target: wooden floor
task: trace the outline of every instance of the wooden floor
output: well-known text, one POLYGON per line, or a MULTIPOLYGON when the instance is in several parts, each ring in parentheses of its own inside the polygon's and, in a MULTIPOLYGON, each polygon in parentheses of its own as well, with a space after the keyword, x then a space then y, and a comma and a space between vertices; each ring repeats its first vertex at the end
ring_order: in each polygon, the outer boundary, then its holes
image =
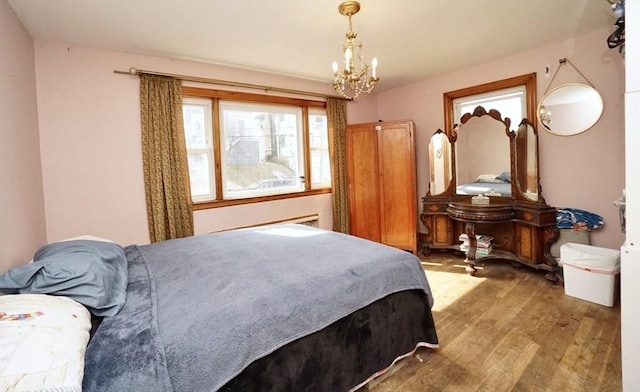
POLYGON ((383 376, 373 381, 358 392, 416 391, 493 391, 621 391, 620 309, 618 299, 614 307, 608 307, 565 295, 562 283, 551 285, 546 281, 542 272, 527 268, 516 269, 507 261, 486 261, 475 277, 465 274, 463 258, 447 253, 435 253, 422 259, 435 299, 433 312, 440 343, 440 349, 420 348, 414 355, 399 362, 383 376))

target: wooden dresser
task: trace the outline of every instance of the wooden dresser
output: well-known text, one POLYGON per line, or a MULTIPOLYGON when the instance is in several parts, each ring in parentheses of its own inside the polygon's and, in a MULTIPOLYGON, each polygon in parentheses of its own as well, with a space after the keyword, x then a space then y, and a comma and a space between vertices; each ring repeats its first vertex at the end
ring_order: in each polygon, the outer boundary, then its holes
POLYGON ((477 106, 473 112, 464 114, 461 119, 461 124, 435 133, 429 146, 430 178, 429 190, 424 198, 420 219, 427 231, 420 249, 427 257, 433 249, 459 250, 466 253, 466 271, 475 276, 479 259, 498 259, 512 262, 516 266, 526 266, 546 272, 545 277, 552 282, 557 282, 558 263, 551 254, 551 245, 557 240, 556 209, 546 204, 539 184, 537 131, 533 123, 526 119, 512 129, 509 119, 504 119, 497 110, 486 111, 482 106, 477 106), (475 235, 492 236, 492 244, 479 254, 475 235), (467 241, 461 250, 461 237, 464 233, 467 241))
POLYGON ((550 272, 546 278, 554 282, 557 278, 555 274, 557 263, 550 252, 551 244, 557 239, 556 218, 556 209, 547 205, 496 202, 486 205, 474 205, 467 201, 443 200, 424 200, 420 219, 429 230, 423 251, 427 254, 433 249, 443 249, 460 250, 460 236, 465 233, 469 239, 469 248, 466 253, 467 272, 474 276, 476 272, 476 259, 501 259, 550 272), (493 249, 489 255, 478 257, 475 238, 479 234, 493 237, 493 249))

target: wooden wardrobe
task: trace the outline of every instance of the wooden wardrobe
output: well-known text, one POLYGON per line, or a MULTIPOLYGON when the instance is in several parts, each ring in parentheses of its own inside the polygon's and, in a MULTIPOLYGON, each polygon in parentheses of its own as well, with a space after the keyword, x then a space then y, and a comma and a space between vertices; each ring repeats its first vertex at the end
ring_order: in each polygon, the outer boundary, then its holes
POLYGON ((417 249, 417 210, 415 153, 414 138, 414 125, 412 121, 395 121, 347 125, 347 165, 348 175, 350 231, 353 235, 416 253, 417 249))

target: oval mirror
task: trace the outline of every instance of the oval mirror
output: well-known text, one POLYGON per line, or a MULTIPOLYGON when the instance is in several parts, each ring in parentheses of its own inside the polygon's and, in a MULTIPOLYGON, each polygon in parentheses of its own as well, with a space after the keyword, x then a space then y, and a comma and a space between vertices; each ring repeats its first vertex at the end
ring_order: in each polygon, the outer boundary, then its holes
POLYGON ((429 191, 431 195, 437 195, 442 193, 449 188, 451 180, 451 144, 447 136, 442 130, 438 129, 431 139, 429 145, 429 156, 430 180, 429 191))
POLYGON ((603 101, 599 93, 592 86, 576 83, 571 83, 558 86, 543 96, 538 106, 538 120, 547 131, 553 134, 561 136, 567 136, 579 134, 591 128, 601 117, 603 110, 603 101))

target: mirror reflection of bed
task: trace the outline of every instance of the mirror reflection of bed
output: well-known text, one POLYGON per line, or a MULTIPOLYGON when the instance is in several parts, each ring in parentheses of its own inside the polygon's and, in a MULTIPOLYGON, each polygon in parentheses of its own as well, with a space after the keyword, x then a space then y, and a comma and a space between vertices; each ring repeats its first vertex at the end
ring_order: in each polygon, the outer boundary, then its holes
POLYGON ((477 195, 500 196, 511 196, 511 181, 509 172, 504 172, 500 174, 480 174, 473 182, 462 184, 457 186, 456 193, 460 195, 477 195))
MULTIPOLYGON (((463 195, 470 195, 489 194, 495 196, 511 196, 510 153, 510 149, 507 125, 489 115, 477 116, 477 114, 486 112, 484 108, 480 106, 475 109, 476 115, 465 114, 462 119, 463 124, 456 128, 457 137, 456 144, 456 175, 457 181, 456 194, 463 195)), ((500 117, 498 111, 493 111, 493 115, 500 117)))

